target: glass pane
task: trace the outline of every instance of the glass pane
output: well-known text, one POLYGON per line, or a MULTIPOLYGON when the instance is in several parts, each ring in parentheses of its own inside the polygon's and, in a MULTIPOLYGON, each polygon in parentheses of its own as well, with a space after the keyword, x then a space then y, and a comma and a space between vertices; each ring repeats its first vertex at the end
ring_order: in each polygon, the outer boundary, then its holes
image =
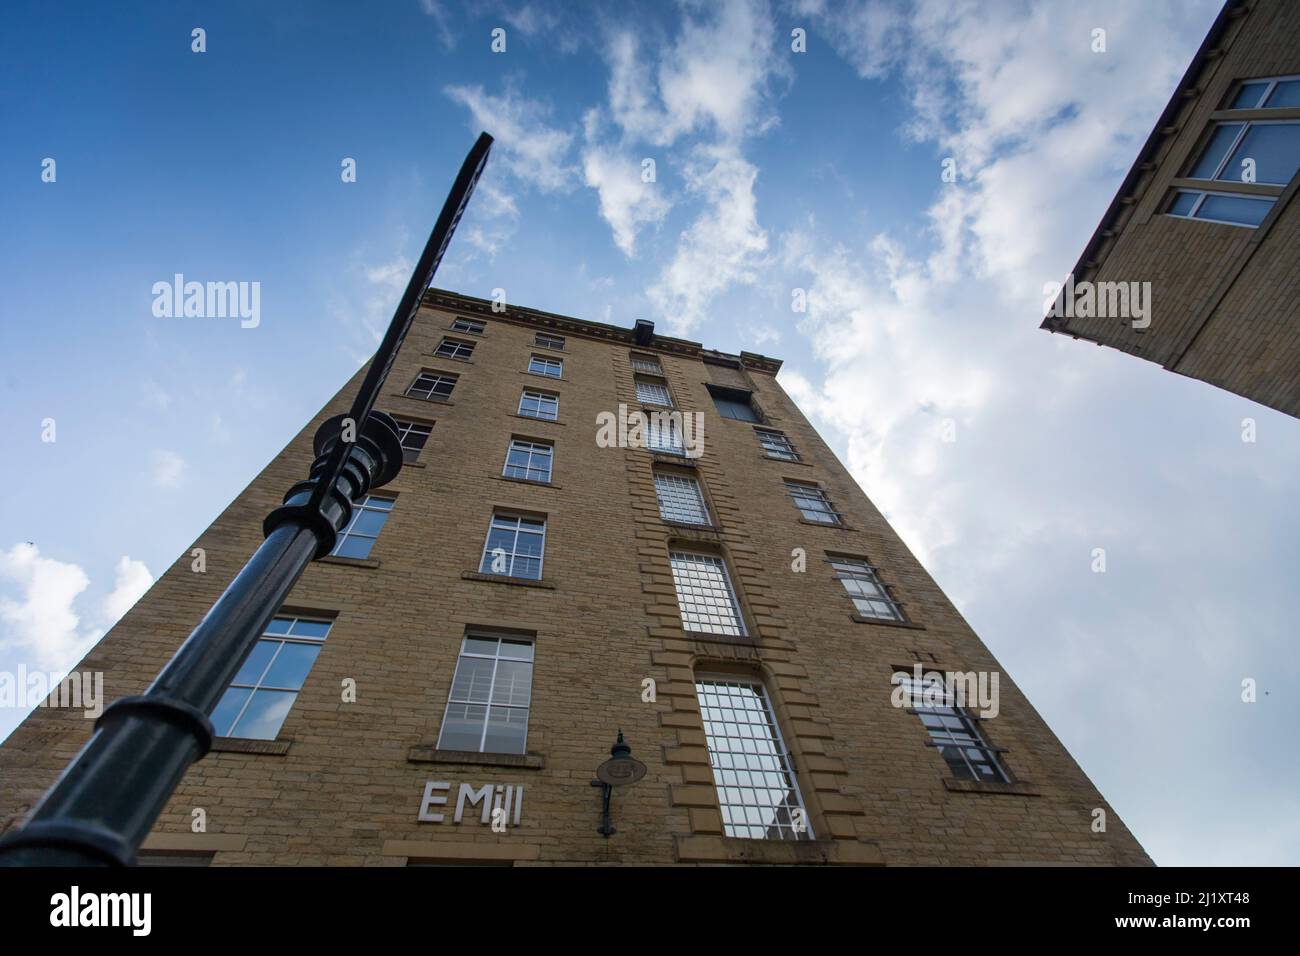
POLYGON ((491 703, 522 707, 527 707, 530 702, 530 690, 532 666, 529 662, 503 661, 498 663, 491 703))
POLYGON ((1189 174, 1191 178, 1209 179, 1213 177, 1220 163, 1242 127, 1240 123, 1220 124, 1215 130, 1201 157, 1189 174))
POLYGON ((266 686, 299 690, 320 651, 320 645, 286 643, 261 681, 266 686))
POLYGON ((367 558, 375 540, 371 538, 360 538, 350 536, 341 540, 333 553, 338 556, 357 558, 367 558))
POLYGON ((491 707, 487 728, 487 733, 483 748, 484 752, 495 753, 521 754, 525 752, 527 717, 527 709, 518 708, 491 707))
POLYGON ((1264 105, 1267 108, 1280 108, 1300 106, 1300 80, 1287 80, 1279 83, 1264 105))
POLYGON ((324 639, 328 633, 331 626, 330 622, 299 620, 295 621, 289 633, 296 636, 324 639))
POLYGON ((479 752, 487 708, 481 705, 471 705, 449 704, 438 744, 439 749, 479 752))
POLYGON ((1256 82, 1254 83, 1247 83, 1243 85, 1229 107, 1231 109, 1246 109, 1255 108, 1268 85, 1267 82, 1256 82))
POLYGON ((292 618, 280 617, 275 617, 267 626, 264 633, 271 634, 283 634, 287 633, 292 622, 292 618))
POLYGON ((511 658, 515 658, 529 661, 533 660, 534 654, 533 644, 530 642, 503 640, 500 653, 502 657, 511 658))
POLYGON ((226 690, 210 717, 216 734, 220 736, 230 736, 233 723, 251 693, 250 689, 236 688, 231 688, 226 690))
POLYGON ((1219 180, 1243 181, 1243 160, 1253 159, 1255 163, 1255 182, 1276 185, 1287 185, 1300 165, 1300 123, 1269 123, 1251 125, 1220 176, 1219 180))
POLYGON ((278 641, 259 640, 252 650, 231 682, 235 684, 256 684, 274 655, 279 645, 278 641))
POLYGON ((354 516, 350 531, 374 537, 379 534, 388 516, 386 511, 378 511, 363 510, 354 512, 354 516))
POLYGON ((1249 225, 1258 225, 1268 213, 1272 205, 1272 201, 1241 197, 1217 195, 1207 195, 1197 214, 1197 218, 1209 219, 1249 225))
POLYGON ((1179 192, 1176 196, 1169 210, 1170 214, 1180 216, 1189 216, 1199 196, 1197 193, 1185 192, 1179 192))
POLYGON ((495 655, 497 647, 497 641, 494 639, 478 638, 466 638, 462 653, 478 654, 491 656, 495 655))
POLYGON ((491 659, 462 656, 458 663, 451 691, 451 699, 462 702, 488 702, 495 662, 491 659))
POLYGON ((255 739, 274 740, 298 695, 294 691, 258 690, 254 694, 243 714, 234 728, 233 736, 255 739))

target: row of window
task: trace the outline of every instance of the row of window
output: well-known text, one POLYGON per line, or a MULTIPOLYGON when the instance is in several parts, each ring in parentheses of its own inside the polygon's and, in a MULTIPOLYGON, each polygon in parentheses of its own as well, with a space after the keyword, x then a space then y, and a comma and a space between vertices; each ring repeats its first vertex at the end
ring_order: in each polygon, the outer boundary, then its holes
MULTIPOLYGON (((758 839, 813 839, 793 765, 763 681, 736 675, 696 675, 694 683, 726 835, 758 839)), ((535 645, 529 636, 471 631, 462 641, 436 746, 442 750, 524 755, 527 745, 535 645)), ((332 627, 330 620, 282 614, 271 622, 212 713, 213 726, 219 736, 275 739, 332 627)), ((954 776, 962 779, 1007 782, 1010 778, 972 713, 957 705, 954 693, 938 672, 927 673, 919 684, 911 673, 899 671, 893 681, 904 686, 917 716, 954 776)))
POLYGON ((1300 105, 1300 76, 1277 76, 1242 81, 1230 96, 1224 112, 1243 111, 1292 110, 1285 118, 1264 118, 1238 119, 1228 114, 1214 123, 1207 132, 1204 143, 1182 178, 1201 181, 1202 186, 1174 189, 1164 208, 1170 216, 1254 227, 1259 225, 1271 210, 1281 192, 1300 168, 1300 119, 1291 119, 1300 105), (1234 183, 1234 190, 1215 189, 1215 184, 1234 183))

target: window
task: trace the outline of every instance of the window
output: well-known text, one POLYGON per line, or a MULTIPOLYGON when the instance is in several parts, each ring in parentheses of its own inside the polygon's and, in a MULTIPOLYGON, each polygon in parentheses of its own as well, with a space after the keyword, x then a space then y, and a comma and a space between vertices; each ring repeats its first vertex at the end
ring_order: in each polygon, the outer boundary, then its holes
POLYGON ((454 389, 458 376, 426 371, 422 371, 406 392, 406 396, 439 401, 446 401, 454 389))
POLYGON ((480 566, 480 572, 536 580, 540 580, 542 572, 546 523, 544 519, 537 519, 511 515, 493 514, 480 566))
MULTIPOLYGON (((1234 120, 1214 123, 1204 146, 1184 178, 1203 181, 1206 187, 1175 189, 1164 210, 1167 215, 1251 227, 1258 226, 1270 212, 1277 197, 1300 169, 1300 120, 1289 118, 1234 120), (1213 183, 1236 183, 1234 190, 1215 189, 1213 183)), ((1227 111, 1281 109, 1300 106, 1300 76, 1251 79, 1240 85, 1227 111)))
POLYGON ((1300 76, 1285 76, 1254 79, 1244 82, 1239 89, 1228 109, 1263 109, 1300 107, 1300 76))
POLYGON ((518 411, 520 416, 553 421, 558 419, 559 396, 525 390, 522 394, 518 411))
POLYGON ((661 515, 664 520, 699 525, 712 525, 699 483, 692 477, 656 470, 654 474, 655 489, 661 515))
POLYGON ((433 425, 406 421, 399 419, 395 419, 398 429, 399 438, 403 451, 404 461, 409 463, 417 460, 431 433, 433 425))
POLYGON ((752 405, 750 392, 709 385, 707 388, 719 413, 723 418, 758 423, 759 419, 752 405))
POLYGON ((539 482, 550 482, 552 470, 553 446, 549 444, 513 438, 509 447, 503 476, 539 482))
POLYGON ((815 485, 785 480, 786 489, 805 520, 824 524, 835 525, 843 524, 839 515, 835 512, 821 488, 815 485))
POLYGON ((800 458, 786 435, 780 431, 755 427, 755 432, 765 452, 767 457, 788 461, 799 462, 800 458))
POLYGON ((532 642, 524 639, 483 634, 466 635, 458 660, 438 743, 439 749, 489 753, 525 754, 530 701, 534 650, 532 642))
POLYGON ((894 676, 894 683, 904 688, 906 696, 955 777, 962 779, 1009 782, 1009 777, 997 756, 998 749, 989 744, 978 725, 978 721, 967 709, 955 706, 955 696, 940 672, 927 672, 919 685, 914 675, 905 671, 897 671, 894 676))
POLYGON ((689 631, 737 636, 745 636, 745 627, 726 567, 722 559, 714 555, 682 552, 670 552, 670 562, 684 630, 689 631))
POLYGON ((368 495, 362 501, 353 505, 353 512, 348 524, 339 535, 331 554, 335 556, 355 558, 367 558, 395 503, 394 499, 368 495))
POLYGON ((666 382, 638 376, 635 379, 635 388, 638 401, 644 404, 674 407, 666 382))
POLYGON ((561 378, 563 367, 562 360, 549 358, 532 354, 529 361, 528 372, 554 378, 561 378))
POLYGON ((679 456, 685 456, 685 449, 682 438, 681 429, 675 413, 656 413, 647 414, 644 432, 646 448, 654 452, 679 456))
POLYGON ((539 347, 561 350, 565 349, 565 338, 557 335, 538 332, 535 337, 535 345, 539 347))
POLYGON ((634 354, 631 357, 631 362, 634 372, 638 372, 662 378, 664 374, 662 367, 658 359, 653 356, 634 354))
POLYGON ((713 678, 697 677, 695 684, 726 837, 793 840, 813 838, 791 762, 763 684, 757 681, 726 677, 713 678))
POLYGON ((434 354, 441 357, 463 360, 468 360, 473 354, 475 343, 462 341, 448 338, 443 338, 436 349, 434 354))
POLYGON ((829 560, 837 578, 843 586, 861 617, 890 621, 903 621, 901 610, 879 578, 875 569, 864 558, 830 555, 829 560))
POLYGON ((481 335, 485 329, 485 324, 483 321, 464 318, 458 318, 453 321, 451 328, 456 331, 470 334, 481 335))
POLYGON ((269 624, 242 664, 210 716, 218 736, 271 740, 275 739, 311 668, 331 627, 331 621, 279 614, 269 624))

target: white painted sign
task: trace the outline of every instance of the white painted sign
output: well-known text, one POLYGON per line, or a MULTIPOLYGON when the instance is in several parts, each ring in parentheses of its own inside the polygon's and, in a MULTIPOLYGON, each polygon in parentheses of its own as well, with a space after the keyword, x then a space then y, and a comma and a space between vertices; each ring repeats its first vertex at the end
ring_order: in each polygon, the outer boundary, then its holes
MULTIPOLYGON (((492 823, 494 831, 507 825, 520 826, 524 789, 522 785, 488 784, 476 790, 471 784, 460 783, 453 818, 455 824, 461 824, 467 804, 471 809, 482 803, 480 822, 484 824, 492 823)), ((442 823, 445 818, 443 813, 434 812, 432 808, 447 805, 452 784, 447 781, 428 781, 425 786, 418 817, 419 822, 442 823)))

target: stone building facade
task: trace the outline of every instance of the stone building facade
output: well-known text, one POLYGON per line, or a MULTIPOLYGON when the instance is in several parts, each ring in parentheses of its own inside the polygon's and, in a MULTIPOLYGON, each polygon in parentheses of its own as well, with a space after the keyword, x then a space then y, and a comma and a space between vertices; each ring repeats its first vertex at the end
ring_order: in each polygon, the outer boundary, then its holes
MULTIPOLYGON (((143 861, 223 865, 600 864, 1150 864, 1144 851, 1041 718, 775 380, 780 361, 749 353, 730 355, 655 333, 648 322, 622 328, 431 290, 394 365, 379 406, 404 424, 408 464, 359 511, 333 556, 313 563, 213 714, 219 744, 189 772, 144 847, 143 861), (612 792, 613 836, 599 834, 601 792, 591 781, 621 729, 646 776, 612 792), (933 681, 934 672, 982 675, 981 689, 951 707, 960 679, 933 681), (895 673, 918 674, 930 694, 900 701, 895 673), (636 411, 669 413, 646 441, 637 441, 636 411)), ((309 464, 315 428, 346 409, 362 376, 359 371, 83 660, 77 671, 104 671, 107 699, 141 692, 260 542, 262 520, 309 464), (207 570, 196 573, 193 548, 203 548, 207 570)), ((0 748, 0 829, 16 825, 92 731, 79 710, 39 707, 0 748)))
POLYGON ((1300 5, 1290 0, 1228 0, 1205 39, 1073 271, 1074 299, 1057 301, 1041 327, 1115 348, 1225 389, 1291 415, 1300 416, 1300 180, 1300 5), (1135 284, 1147 284, 1149 314, 1135 315, 1115 304, 1135 284), (1096 302, 1083 303, 1083 294, 1096 295, 1096 302))

